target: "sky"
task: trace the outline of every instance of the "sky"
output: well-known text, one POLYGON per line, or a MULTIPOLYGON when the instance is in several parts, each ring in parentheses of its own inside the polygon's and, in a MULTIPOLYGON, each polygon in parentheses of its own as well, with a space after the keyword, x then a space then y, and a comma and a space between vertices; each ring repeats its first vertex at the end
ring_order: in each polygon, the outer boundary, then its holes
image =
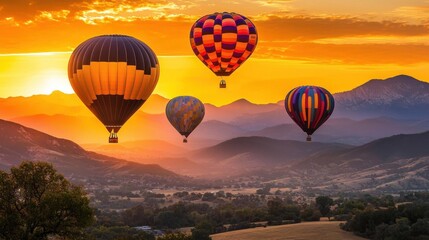
POLYGON ((73 49, 88 38, 103 34, 124 34, 133 36, 147 43, 158 56, 161 68, 161 76, 154 93, 170 98, 180 95, 191 95, 219 106, 244 97, 254 103, 276 102, 284 97, 288 91, 297 86, 306 84, 322 86, 333 93, 350 90, 373 78, 383 79, 401 74, 408 74, 424 81, 429 81, 429 1, 425 0, 276 0, 233 0, 228 1, 188 0, 159 1, 145 0, 13 0, 0 0, 0 97, 25 96, 36 94, 47 94, 55 90, 72 93, 67 76, 67 63, 73 49), (194 56, 189 43, 189 31, 193 23, 200 17, 206 14, 223 11, 236 12, 246 16, 252 20, 258 31, 259 41, 254 53, 235 73, 226 79, 229 86, 225 89, 218 89, 219 79, 194 56))

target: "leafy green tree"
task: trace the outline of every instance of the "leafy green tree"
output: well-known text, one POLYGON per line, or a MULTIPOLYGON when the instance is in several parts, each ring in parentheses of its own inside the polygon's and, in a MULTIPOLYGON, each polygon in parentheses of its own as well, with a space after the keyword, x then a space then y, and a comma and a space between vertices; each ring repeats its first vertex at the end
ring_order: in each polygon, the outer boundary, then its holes
POLYGON ((71 237, 75 237, 81 234, 83 228, 90 225, 93 221, 93 211, 89 206, 89 200, 81 187, 75 186, 66 180, 61 174, 57 173, 51 164, 40 162, 23 162, 20 166, 12 168, 9 174, 0 170, 0 238, 5 240, 34 239, 46 239, 50 236, 71 237))
POLYGON ((181 219, 179 219, 179 216, 172 211, 168 210, 162 210, 164 211, 160 211, 155 217, 155 224, 162 227, 173 228, 181 227, 181 219))
POLYGON ((204 193, 201 200, 204 201, 212 201, 216 200, 217 197, 216 196, 214 193, 207 192, 205 193, 204 193))
POLYGON ((319 210, 315 209, 310 206, 301 211, 301 218, 305 221, 320 221, 321 214, 319 210))
POLYGON ((389 226, 387 230, 390 236, 390 238, 388 239, 395 240, 406 240, 410 238, 411 234, 409 223, 409 220, 405 218, 397 221, 397 223, 389 226))
POLYGON ((212 225, 208 222, 202 222, 197 225, 196 225, 194 229, 192 229, 192 239, 195 240, 211 240, 210 234, 212 234, 213 230, 213 229, 212 225))
POLYGON ((389 235, 388 230, 389 225, 385 223, 383 223, 376 226, 375 231, 375 240, 382 240, 387 239, 389 235))
POLYGON ((134 226, 153 225, 153 221, 154 215, 151 209, 147 208, 146 210, 142 205, 139 205, 134 207, 123 212, 122 215, 123 221, 125 225, 132 226, 134 226))
POLYGON ((283 218, 284 209, 285 209, 283 201, 279 198, 277 198, 277 197, 273 199, 268 201, 267 203, 269 219, 272 221, 281 221, 283 218))
POLYGON ((316 198, 316 203, 319 210, 323 217, 328 215, 330 211, 330 207, 333 205, 334 201, 330 197, 326 196, 320 196, 316 198))
POLYGON ((429 219, 418 219, 416 223, 414 223, 411 227, 411 232, 413 236, 416 236, 425 235, 429 236, 429 219))

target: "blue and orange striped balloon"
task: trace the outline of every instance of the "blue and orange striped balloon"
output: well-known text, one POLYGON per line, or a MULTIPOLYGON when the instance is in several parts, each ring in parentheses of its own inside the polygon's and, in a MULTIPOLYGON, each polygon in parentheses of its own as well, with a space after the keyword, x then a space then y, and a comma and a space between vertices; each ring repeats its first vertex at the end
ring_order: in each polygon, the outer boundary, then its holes
POLYGON ((236 13, 223 12, 211 14, 204 16, 195 22, 190 31, 190 44, 196 56, 214 73, 218 76, 229 76, 245 61, 250 57, 256 46, 258 38, 255 26, 248 18, 236 13))
POLYGON ((286 95, 285 102, 285 108, 287 112, 292 119, 302 130, 308 134, 307 141, 311 141, 311 135, 332 115, 335 106, 334 97, 325 88, 314 86, 301 86, 292 90, 286 95))
POLYGON ((198 125, 200 124, 204 117, 205 113, 205 108, 203 103, 198 99, 194 97, 188 96, 181 96, 173 98, 169 101, 166 107, 166 115, 169 121, 173 126, 180 134, 184 136, 183 142, 187 142, 187 138, 198 125))

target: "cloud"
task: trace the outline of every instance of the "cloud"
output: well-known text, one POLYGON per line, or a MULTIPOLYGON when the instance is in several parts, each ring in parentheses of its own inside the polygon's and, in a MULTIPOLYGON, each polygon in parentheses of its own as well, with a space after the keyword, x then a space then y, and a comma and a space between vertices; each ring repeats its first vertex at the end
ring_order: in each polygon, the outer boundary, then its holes
POLYGON ((398 8, 394 10, 392 14, 398 18, 404 19, 406 20, 420 22, 424 23, 428 23, 429 13, 429 5, 424 5, 426 6, 403 6, 398 8))
POLYGON ((370 21, 353 17, 335 16, 316 17, 312 16, 285 16, 270 14, 271 15, 256 16, 255 19, 259 32, 268 40, 288 40, 297 39, 304 41, 327 38, 331 38, 353 36, 420 36, 429 34, 429 29, 426 25, 418 24, 409 24, 401 22, 387 21, 370 21))
POLYGON ((14 1, 0 0, 0 21, 12 20, 18 25, 22 24, 27 25, 44 21, 65 21, 70 22, 75 20, 82 21, 88 24, 107 23, 113 21, 120 21, 129 22, 141 19, 163 19, 178 18, 185 19, 187 15, 179 13, 184 9, 195 5, 187 1, 179 0, 174 2, 163 0, 153 1, 155 0, 64 0, 60 1, 56 0, 20 0, 14 1))
POLYGON ((89 4, 87 4, 86 9, 78 13, 75 18, 88 24, 107 23, 114 21, 119 21, 130 22, 138 20, 158 20, 181 19, 185 19, 186 15, 175 12, 182 10, 187 6, 177 4, 172 2, 162 1, 153 2, 147 1, 111 0, 113 1, 101 2, 95 1, 89 4))
POLYGON ((266 58, 293 59, 315 62, 336 62, 352 64, 408 64, 428 62, 429 46, 426 40, 429 36, 429 27, 422 24, 408 24, 403 22, 387 21, 371 21, 354 17, 334 16, 295 16, 281 13, 254 17, 259 34, 260 41, 255 52, 255 56, 266 58))
POLYGON ((289 3, 293 1, 294 0, 273 0, 259 1, 254 1, 262 6, 279 7, 288 7, 289 9, 289 6, 286 6, 285 3, 289 3))
POLYGON ((60 0, 62 1, 54 0, 15 0, 11 1, 7 0, 0 0, 0 18, 12 18, 19 22, 23 22, 33 20, 38 17, 42 14, 48 14, 50 13, 55 15, 56 12, 61 12, 64 10, 78 10, 82 0, 60 0))
POLYGON ((303 43, 296 43, 260 43, 255 53, 256 57, 276 59, 301 60, 310 62, 329 63, 355 64, 360 65, 386 64, 407 65, 428 62, 429 49, 429 45, 405 44, 378 44, 374 43, 350 44, 323 44, 307 42, 303 43))
MULTIPOLYGON (((0 38, 0 52, 53 51, 70 51, 83 41, 95 35, 114 33, 132 35, 144 40, 160 55, 193 55, 189 45, 189 31, 192 24, 199 16, 192 15, 200 12, 188 9, 196 7, 187 0, 164 1, 138 0, 111 0, 107 1, 87 0, 46 1, 41 4, 34 2, 25 8, 33 14, 19 15, 12 14, 4 15, 13 12, 12 4, 5 4, 0 0, 0 20, 0 30, 13 38, 0 38), (79 34, 73 34, 79 29, 79 34), (27 43, 31 38, 31 44, 27 43)), ((259 43, 253 57, 266 58, 295 59, 317 62, 338 62, 354 64, 376 64, 380 63, 407 64, 427 62, 429 30, 426 24, 395 21, 377 21, 347 16, 325 15, 297 15, 283 10, 269 14, 247 15, 255 24, 259 34, 259 43)), ((29 4, 31 1, 20 0, 17 2, 29 4)), ((273 0, 272 3, 288 1, 273 0)), ((207 2, 198 2, 198 4, 207 4, 207 2)))

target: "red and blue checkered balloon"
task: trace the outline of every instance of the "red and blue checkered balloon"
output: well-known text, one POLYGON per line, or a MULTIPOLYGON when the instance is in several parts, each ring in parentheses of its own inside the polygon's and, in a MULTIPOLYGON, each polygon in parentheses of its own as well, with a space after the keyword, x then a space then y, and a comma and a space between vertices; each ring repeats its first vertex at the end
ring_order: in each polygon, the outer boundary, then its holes
POLYGON ((195 22, 190 31, 190 44, 196 56, 214 73, 218 76, 230 76, 243 62, 247 60, 255 49, 258 38, 256 29, 253 23, 246 17, 236 13, 223 12, 211 14, 204 16, 195 22))

